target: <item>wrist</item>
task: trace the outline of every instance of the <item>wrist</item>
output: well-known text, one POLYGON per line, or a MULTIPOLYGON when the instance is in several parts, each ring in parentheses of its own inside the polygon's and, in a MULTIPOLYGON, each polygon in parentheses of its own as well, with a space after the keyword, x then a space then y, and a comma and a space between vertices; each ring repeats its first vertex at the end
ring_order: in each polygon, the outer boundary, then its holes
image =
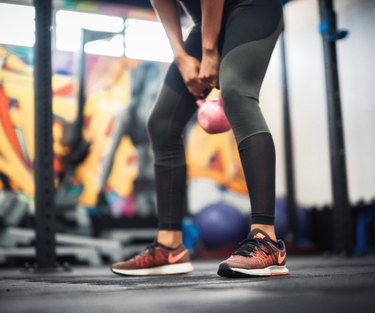
POLYGON ((218 54, 218 50, 217 46, 204 46, 203 45, 202 50, 203 55, 214 55, 218 54))
POLYGON ((181 51, 177 53, 174 53, 174 63, 178 66, 182 63, 183 63, 184 60, 186 56, 187 55, 185 51, 181 51))

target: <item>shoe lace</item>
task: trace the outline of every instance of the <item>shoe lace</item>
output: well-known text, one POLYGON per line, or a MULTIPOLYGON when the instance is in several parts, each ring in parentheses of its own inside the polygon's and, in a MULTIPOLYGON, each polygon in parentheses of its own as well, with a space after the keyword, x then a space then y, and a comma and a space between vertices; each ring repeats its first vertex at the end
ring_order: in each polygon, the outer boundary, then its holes
POLYGON ((248 257, 258 250, 260 250, 269 255, 273 253, 273 250, 271 246, 271 242, 270 241, 266 239, 254 238, 246 238, 239 243, 238 246, 237 250, 232 254, 235 255, 239 255, 248 257))
POLYGON ((154 242, 145 247, 145 249, 139 253, 134 256, 134 258, 139 258, 145 256, 147 254, 152 255, 150 256, 154 256, 155 252, 156 243, 154 242))

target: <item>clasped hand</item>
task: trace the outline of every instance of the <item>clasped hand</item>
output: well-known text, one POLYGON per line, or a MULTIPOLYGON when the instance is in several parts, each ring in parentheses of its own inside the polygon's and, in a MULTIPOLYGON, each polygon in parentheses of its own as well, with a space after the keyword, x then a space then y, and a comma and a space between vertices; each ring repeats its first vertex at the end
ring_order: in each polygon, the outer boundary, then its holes
POLYGON ((204 90, 209 90, 216 87, 217 88, 219 87, 218 76, 219 72, 220 58, 218 51, 214 51, 209 53, 203 53, 202 61, 200 62, 196 58, 186 54, 185 56, 175 61, 178 67, 184 81, 190 93, 197 97, 203 97, 204 93, 204 90))

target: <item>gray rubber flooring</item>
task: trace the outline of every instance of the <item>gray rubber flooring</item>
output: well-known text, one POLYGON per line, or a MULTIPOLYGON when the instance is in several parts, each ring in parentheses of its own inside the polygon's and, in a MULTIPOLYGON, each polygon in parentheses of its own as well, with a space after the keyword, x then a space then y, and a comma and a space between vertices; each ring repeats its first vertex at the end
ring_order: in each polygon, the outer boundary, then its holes
POLYGON ((40 313, 91 312, 95 313, 128 312, 176 312, 180 313, 191 312, 224 312, 228 313, 243 312, 296 312, 300 313, 345 312, 375 312, 375 256, 358 258, 315 256, 313 257, 290 257, 287 264, 291 274, 285 277, 241 279, 227 279, 216 276, 217 262, 194 262, 195 270, 192 274, 186 275, 162 277, 123 277, 112 274, 107 267, 74 267, 72 272, 52 274, 35 274, 23 273, 18 269, 0 269, 0 313, 11 313, 17 312, 40 313))

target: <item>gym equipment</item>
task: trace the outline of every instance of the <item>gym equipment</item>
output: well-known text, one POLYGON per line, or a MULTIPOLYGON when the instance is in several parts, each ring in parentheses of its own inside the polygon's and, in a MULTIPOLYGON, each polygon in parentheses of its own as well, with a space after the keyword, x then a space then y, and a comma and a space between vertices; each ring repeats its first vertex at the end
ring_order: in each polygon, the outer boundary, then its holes
POLYGON ((277 237, 288 241, 301 242, 308 237, 308 234, 310 229, 310 225, 309 212, 305 209, 297 206, 295 213, 296 214, 295 221, 295 231, 291 232, 290 224, 289 209, 289 205, 287 197, 283 198, 277 197, 275 205, 275 228, 277 237))
POLYGON ((275 228, 276 236, 281 239, 285 240, 287 236, 289 229, 288 209, 287 204, 287 200, 283 198, 276 198, 275 205, 275 228))
POLYGON ((28 211, 29 207, 26 197, 21 194, 16 193, 7 191, 0 191, 0 230, 8 226, 17 226, 28 211))
MULTIPOLYGON (((70 255, 68 256, 73 256, 82 261, 85 261, 91 265, 102 265, 102 257, 107 257, 109 260, 114 261, 121 259, 124 252, 119 241, 111 239, 102 239, 73 235, 56 233, 55 241, 59 246, 55 247, 56 251, 56 255, 60 257, 70 255)), ((0 232, 0 263, 8 257, 35 257, 35 248, 32 246, 36 239, 37 239, 33 230, 29 229, 14 227, 8 227, 0 232)), ((36 267, 40 268, 38 262, 36 267)), ((50 238, 46 238, 48 241, 50 238)))
POLYGON ((321 22, 320 25, 320 31, 322 35, 324 56, 327 97, 327 103, 329 127, 330 156, 333 199, 333 222, 334 248, 335 252, 340 253, 345 252, 347 256, 352 255, 352 239, 351 228, 352 230, 350 211, 346 167, 346 163, 342 115, 338 71, 336 47, 336 41, 345 38, 348 33, 347 31, 341 31, 337 29, 336 15, 332 0, 319 0, 319 6, 321 22))
POLYGON ((355 245, 353 249, 353 254, 357 255, 361 255, 369 253, 375 253, 375 244, 374 246, 370 239, 371 229, 375 223, 375 213, 374 206, 375 202, 374 202, 366 204, 363 202, 359 203, 356 208, 358 215, 355 222, 356 224, 356 240, 355 245))
POLYGON ((194 253, 195 248, 197 245, 199 241, 200 233, 199 229, 195 223, 194 223, 192 218, 190 217, 185 217, 182 222, 183 242, 185 246, 189 251, 191 254, 194 253))
MULTIPOLYGON (((98 265, 101 261, 101 256, 105 256, 114 261, 122 257, 120 242, 113 240, 104 240, 83 236, 60 234, 56 234, 54 176, 53 169, 52 128, 52 97, 51 74, 51 38, 52 4, 51 0, 34 0, 36 28, 36 43, 34 48, 35 60, 34 76, 35 92, 35 148, 37 152, 35 156, 35 230, 13 227, 18 226, 18 222, 25 211, 25 206, 14 209, 12 202, 5 203, 1 218, 4 225, 0 231, 0 261, 13 257, 34 257, 36 261, 34 266, 37 271, 58 271, 57 256, 74 256, 79 259, 85 259, 89 264, 98 265), (10 208, 14 214, 10 214, 9 209, 10 208), (57 244, 62 245, 56 248, 57 244)), ((82 148, 75 150, 81 153, 74 158, 75 162, 79 162, 85 155, 89 146, 83 142, 82 148)), ((7 195, 7 199, 13 201, 11 197, 7 195)))
POLYGON ((196 102, 199 108, 198 111, 198 123, 207 133, 212 134, 220 133, 225 132, 231 129, 229 122, 224 112, 221 96, 220 97, 209 100, 198 99, 196 102))
POLYGON ((236 244, 245 237, 248 231, 246 227, 247 223, 243 215, 235 208, 223 202, 219 202, 214 204, 210 205, 203 209, 193 217, 193 221, 199 230, 200 234, 200 238, 205 246, 208 248, 217 248, 224 245, 232 244, 236 244))
POLYGON ((54 225, 55 221, 54 182, 53 161, 52 124, 52 98, 51 65, 51 39, 52 17, 52 1, 48 0, 39 1, 33 0, 35 8, 36 41, 34 47, 35 59, 34 78, 35 96, 35 149, 38 153, 35 154, 35 221, 35 235, 36 263, 39 269, 51 270, 53 271, 57 269, 55 234, 54 225))

